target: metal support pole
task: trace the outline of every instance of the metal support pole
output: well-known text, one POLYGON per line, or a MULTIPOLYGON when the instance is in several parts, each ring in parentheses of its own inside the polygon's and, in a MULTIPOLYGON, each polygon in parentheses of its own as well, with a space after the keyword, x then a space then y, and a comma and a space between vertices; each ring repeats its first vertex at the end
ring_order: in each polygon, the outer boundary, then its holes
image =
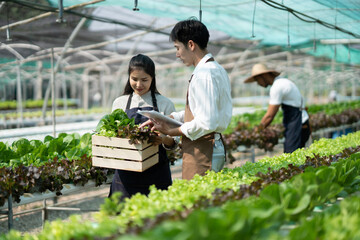
POLYGON ((255 163, 255 150, 253 146, 251 148, 251 162, 254 163, 255 163))
POLYGON ((62 71, 62 79, 61 83, 62 88, 64 107, 63 105, 64 109, 65 115, 68 116, 68 111, 67 98, 66 81, 65 73, 66 72, 62 71))
POLYGON ((63 0, 58 0, 59 9, 59 13, 58 18, 56 21, 56 22, 61 23, 65 22, 64 21, 63 16, 63 9, 64 11, 63 6, 63 0))
POLYGON ((106 86, 104 78, 104 74, 103 71, 100 71, 99 77, 101 93, 101 107, 106 108, 107 98, 105 98, 106 94, 105 96, 105 90, 106 86))
POLYGON ((42 115, 43 123, 45 126, 46 122, 46 113, 47 103, 49 96, 50 92, 50 88, 48 87, 47 87, 44 98, 44 100, 42 108, 42 115))
POLYGON ((53 203, 54 205, 58 203, 58 197, 56 195, 53 199, 53 203))
POLYGON ((355 78, 351 78, 352 90, 351 98, 352 97, 351 99, 354 100, 356 99, 356 91, 357 87, 356 89, 356 83, 355 78))
POLYGON ((43 200, 42 216, 42 226, 44 229, 45 221, 48 220, 48 214, 47 210, 46 199, 43 200))
POLYGON ((17 111, 20 115, 20 119, 18 123, 18 127, 22 127, 23 125, 23 113, 22 96, 21 79, 20 74, 21 76, 20 69, 20 64, 18 61, 17 66, 17 111))
POLYGON ((55 79, 54 62, 54 52, 52 47, 51 52, 51 67, 52 71, 51 78, 51 85, 52 103, 52 117, 53 133, 53 137, 56 138, 56 110, 55 87, 55 79))
POLYGON ((42 72, 43 65, 41 61, 37 61, 36 63, 37 69, 37 75, 35 81, 34 93, 34 97, 37 101, 38 100, 42 99, 42 94, 43 80, 41 72, 42 72))
POLYGON ((88 110, 89 106, 89 83, 90 79, 89 75, 83 75, 83 101, 81 105, 83 109, 88 110))
POLYGON ((3 97, 1 99, 2 101, 6 101, 7 92, 6 91, 6 86, 4 83, 3 88, 3 97))
POLYGON ((13 228, 13 215, 12 200, 12 196, 10 193, 10 196, 8 198, 8 228, 9 230, 13 228))

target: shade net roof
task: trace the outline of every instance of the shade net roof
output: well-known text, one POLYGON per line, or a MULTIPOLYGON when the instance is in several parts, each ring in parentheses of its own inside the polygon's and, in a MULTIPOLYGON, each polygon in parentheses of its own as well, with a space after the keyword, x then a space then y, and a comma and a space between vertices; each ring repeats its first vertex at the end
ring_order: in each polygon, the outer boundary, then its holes
MULTIPOLYGON (((142 1, 118 0, 105 0, 86 6, 95 9, 92 15, 97 25, 117 19, 117 24, 126 26, 136 30, 143 30, 147 27, 151 30, 152 26, 145 18, 141 24, 128 24, 131 19, 126 20, 119 18, 125 11, 117 11, 115 7, 119 7, 130 10, 137 8, 133 15, 126 15, 122 17, 133 18, 142 21, 143 14, 163 19, 165 25, 168 18, 176 21, 186 19, 190 17, 196 17, 204 22, 210 30, 222 32, 233 38, 249 40, 260 41, 259 47, 272 45, 281 46, 290 50, 297 48, 308 48, 308 54, 333 58, 339 62, 354 64, 360 64, 360 1, 356 0, 236 0, 189 0, 185 1, 171 0, 142 1), (112 13, 105 16, 100 14, 97 9, 114 8, 112 13), (342 40, 342 45, 323 44, 325 40, 332 41, 342 40)), ((63 0, 63 8, 82 3, 89 3, 89 0, 63 0)), ((42 1, 47 2, 49 7, 59 8, 59 0, 42 1)), ((6 2, 23 3, 30 3, 25 0, 7 0, 6 2)), ((93 31, 94 39, 99 38, 93 31)), ((75 8, 74 12, 81 10, 75 8)), ((103 30, 99 26, 98 31, 103 30)), ((93 36, 89 34, 89 39, 93 36)))
MULTIPOLYGON (((242 39, 255 39, 262 40, 264 44, 270 44, 287 45, 289 39, 291 44, 297 44, 306 42, 312 39, 344 39, 360 38, 360 2, 356 0, 280 0, 275 1, 267 0, 225 0, 221 1, 215 0, 189 0, 185 1, 171 0, 158 0, 156 1, 138 1, 137 7, 141 12, 160 17, 170 17, 179 20, 183 20, 192 16, 199 17, 199 11, 201 6, 202 16, 202 21, 210 28, 220 30, 234 37, 242 39), (333 30, 337 27, 337 31, 333 30)), ((131 9, 135 7, 134 1, 107 0, 102 2, 97 3, 96 6, 116 5, 131 9)), ((68 0, 64 0, 64 6, 68 6, 73 5, 74 1, 68 0)), ((58 0, 52 0, 55 6, 58 0)))
MULTIPOLYGON (((360 1, 356 0, 241 0, 189 0, 185 1, 171 0, 141 1, 119 0, 107 0, 90 6, 120 6, 129 9, 137 8, 142 13, 158 17, 182 20, 195 16, 207 25, 209 29, 221 31, 234 38, 261 41, 261 45, 279 45, 287 48, 308 47, 312 44, 319 44, 321 40, 347 40, 344 46, 338 48, 333 45, 327 45, 309 50, 310 54, 334 58, 338 61, 355 64, 360 64, 360 44, 356 40, 360 40, 360 1)), ((75 1, 63 0, 64 7, 73 5, 75 1)), ((50 3, 54 6, 58 6, 58 0, 51 0, 50 3)), ((88 2, 82 0, 76 2, 88 2)))
MULTIPOLYGON (((307 42, 313 39, 347 39, 360 38, 360 1, 350 0, 280 0, 275 1, 267 0, 225 0, 221 1, 215 0, 190 0, 186 1, 170 0, 159 0, 155 1, 139 1, 137 7, 141 12, 160 17, 170 17, 179 20, 183 20, 192 16, 199 17, 200 3, 201 2, 202 20, 209 28, 222 31, 235 38, 261 40, 263 44, 286 45, 290 44, 294 45, 307 42), (333 28, 337 28, 336 32, 333 28)), ((95 5, 118 5, 130 9, 134 8, 134 1, 106 0, 95 5)), ((72 3, 69 0, 64 3, 72 3)))

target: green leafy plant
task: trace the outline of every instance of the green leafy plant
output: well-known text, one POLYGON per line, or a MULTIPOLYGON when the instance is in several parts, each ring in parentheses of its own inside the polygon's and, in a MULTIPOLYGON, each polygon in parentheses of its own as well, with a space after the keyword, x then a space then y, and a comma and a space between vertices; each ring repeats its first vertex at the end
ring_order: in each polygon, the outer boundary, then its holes
POLYGON ((148 127, 140 128, 135 123, 135 118, 128 118, 127 114, 121 109, 116 109, 110 114, 105 115, 99 122, 96 128, 96 131, 100 136, 111 137, 128 138, 130 143, 133 144, 139 142, 145 142, 149 140, 153 137, 158 135, 152 131, 148 127))
POLYGON ((121 109, 116 109, 110 114, 108 114, 101 118, 96 128, 96 131, 99 135, 109 137, 114 137, 118 136, 118 131, 119 127, 125 126, 134 127, 135 125, 135 119, 131 118, 133 119, 128 118, 127 114, 121 109))

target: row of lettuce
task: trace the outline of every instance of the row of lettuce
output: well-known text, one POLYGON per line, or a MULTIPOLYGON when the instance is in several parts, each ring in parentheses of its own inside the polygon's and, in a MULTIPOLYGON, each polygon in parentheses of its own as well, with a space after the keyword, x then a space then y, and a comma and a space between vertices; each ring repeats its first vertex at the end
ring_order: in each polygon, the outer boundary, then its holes
POLYGON ((48 191, 54 191, 58 196, 62 194, 64 184, 84 185, 91 180, 98 186, 107 181, 107 176, 113 171, 108 169, 93 167, 91 157, 91 134, 88 133, 81 136, 77 133, 71 134, 62 133, 56 138, 47 135, 43 141, 37 140, 28 140, 24 138, 14 142, 11 146, 0 141, 0 206, 4 205, 11 194, 13 201, 20 202, 21 196, 25 193, 42 193, 48 191))
MULTIPOLYGON (((314 143, 307 149, 300 149, 291 154, 283 154, 273 158, 266 157, 255 163, 247 163, 243 166, 233 169, 226 169, 219 173, 210 172, 204 177, 197 176, 191 180, 175 180, 166 192, 152 187, 149 196, 138 194, 123 202, 118 202, 116 198, 106 200, 100 212, 93 216, 97 222, 82 222, 79 216, 72 216, 70 222, 55 221, 47 224, 42 232, 36 235, 24 234, 13 231, 1 237, 5 239, 209 239, 221 237, 225 239, 249 238, 260 239, 306 239, 297 233, 307 232, 309 239, 329 239, 322 237, 333 234, 343 240, 360 233, 355 226, 341 225, 348 230, 342 238, 338 236, 345 229, 334 228, 335 233, 327 232, 326 219, 332 218, 338 221, 347 210, 359 213, 359 205, 351 203, 360 201, 355 193, 359 191, 360 157, 359 151, 360 141, 360 131, 334 139, 322 139, 314 143), (313 209, 331 205, 317 215, 313 209), (311 227, 314 222, 319 224, 315 233, 311 233, 311 227), (335 203, 339 196, 346 198, 339 204, 335 203), (289 172, 293 172, 289 181, 283 181, 289 179, 289 172), (295 228, 290 230, 289 225, 295 228), (259 190, 259 185, 264 187, 259 190), (263 176, 263 181, 259 181, 263 176)), ((359 214, 351 214, 353 223, 359 222, 359 214)))
MULTIPOLYGON (((44 101, 43 99, 38 99, 40 100, 29 100, 23 101, 22 105, 23 105, 24 108, 33 109, 39 108, 37 109, 39 109, 43 107, 44 101)), ((16 110, 17 108, 18 102, 15 100, 8 100, 6 101, 1 101, 0 104, 0 111, 3 110, 16 110)), ((59 99, 57 100, 56 101, 56 105, 59 107, 61 107, 65 105, 65 104, 69 107, 76 107, 77 105, 77 103, 75 101, 69 100, 66 101, 59 99)), ((50 107, 52 106, 52 102, 50 99, 47 103, 47 106, 50 107)))
MULTIPOLYGON (((98 107, 97 107, 92 108, 87 110, 82 108, 72 108, 65 110, 58 108, 56 111, 56 117, 71 116, 85 115, 98 114, 102 114, 105 112, 107 112, 111 110, 98 107)), ((22 117, 25 119, 31 119, 42 118, 44 113, 40 110, 36 111, 26 111, 22 113, 22 117)), ((16 119, 20 118, 20 113, 18 112, 8 112, 10 113, 6 113, 2 114, 3 118, 6 120, 16 119)), ((45 112, 45 116, 49 118, 52 117, 53 112, 50 110, 45 112)))
MULTIPOLYGON (((283 138, 283 133, 284 129, 281 123, 282 119, 282 112, 278 112, 278 113, 270 126, 264 129, 260 125, 261 120, 265 113, 265 110, 261 110, 253 113, 247 113, 233 117, 231 122, 228 128, 225 132, 224 138, 228 152, 229 159, 234 160, 232 153, 234 151, 240 146, 244 146, 249 147, 253 146, 266 151, 272 151, 275 146, 279 143, 279 140, 283 138)), ((326 129, 335 127, 346 126, 360 122, 360 101, 353 101, 351 102, 343 102, 320 105, 313 105, 308 107, 309 119, 312 132, 315 132, 322 129, 326 129)))
MULTIPOLYGON (((62 133, 56 138, 47 135, 43 141, 37 140, 29 140, 22 138, 14 142, 10 145, 0 141, 0 167, 5 167, 7 166, 16 167, 20 165, 31 166, 40 166, 51 161, 56 157, 59 159, 64 159, 75 160, 79 159, 84 155, 91 156, 91 133, 81 136, 78 134, 68 134, 62 133)), ((283 128, 280 126, 271 126, 265 129, 258 128, 241 128, 241 126, 252 123, 257 124, 261 121, 262 111, 251 114, 244 114, 233 117, 229 128, 231 133, 225 134, 226 145, 229 151, 237 151, 237 147, 241 145, 247 146, 256 145, 260 148, 269 150, 269 145, 273 146, 278 143, 278 139, 282 137, 282 132, 283 128), (239 127, 234 127, 235 122, 239 127)), ((352 123, 360 121, 360 101, 353 101, 355 102, 335 103, 309 107, 314 110, 308 112, 325 111, 317 114, 322 115, 329 119, 338 119, 333 115, 326 115, 326 113, 337 114, 343 114, 347 121, 339 121, 338 126, 345 124, 352 123)), ((107 121, 107 125, 114 125, 115 120, 111 119, 107 121)), ((325 123, 324 119, 318 122, 325 123)), ((312 127, 314 131, 313 119, 312 122, 312 127)), ((115 114, 107 114, 110 116, 115 114)))
POLYGON ((343 159, 331 165, 317 168, 309 167, 301 174, 294 177, 289 181, 271 184, 263 189, 258 196, 250 196, 242 200, 236 200, 226 201, 222 206, 212 206, 195 210, 184 219, 173 221, 165 221, 136 235, 120 234, 114 235, 119 239, 279 239, 358 239, 360 235, 358 225, 360 221, 360 196, 358 192, 360 185, 359 179, 360 169, 360 154, 356 153, 347 159, 343 159), (338 200, 346 196, 345 200, 338 200))
POLYGON ((358 239, 360 232, 357 225, 348 225, 359 223, 360 197, 357 191, 359 192, 360 154, 356 153, 348 158, 335 163, 330 166, 322 166, 318 168, 308 167, 304 173, 295 176, 288 181, 270 184, 260 191, 258 196, 253 195, 241 200, 232 199, 220 204, 203 207, 193 211, 184 218, 174 221, 163 221, 159 224, 146 229, 136 234, 113 234, 118 239, 280 239, 358 239), (348 222, 348 224, 342 224, 338 225, 339 221, 348 222), (319 224, 316 228, 311 224, 319 224), (344 202, 339 200, 345 197, 344 202))
MULTIPOLYGON (((307 111, 309 115, 313 115, 319 113, 326 114, 324 115, 330 116, 339 114, 347 110, 352 110, 360 108, 360 100, 355 100, 357 101, 336 102, 324 104, 315 104, 307 106, 307 111)), ((235 116, 232 119, 229 127, 226 133, 230 133, 238 127, 239 123, 243 123, 244 127, 252 128, 259 125, 262 118, 265 114, 267 110, 258 110, 252 113, 246 113, 235 116)), ((282 112, 278 112, 273 121, 274 124, 280 124, 282 121, 282 112)), ((316 126, 312 126, 315 128, 316 130, 316 126)))
MULTIPOLYGON (((0 142, 0 207, 4 204, 7 198, 12 195, 14 200, 19 202, 24 192, 43 192, 47 190, 55 191, 57 194, 61 194, 62 185, 66 183, 83 184, 90 180, 94 180, 98 186, 108 179, 105 176, 110 170, 95 168, 91 166, 91 134, 89 133, 82 136, 78 134, 68 134, 62 133, 56 138, 45 136, 44 141, 36 140, 28 140, 24 138, 14 141, 10 147, 7 143, 0 142), (14 179, 19 177, 21 181, 14 179), (67 167, 61 167, 62 164, 67 167)), ((267 150, 278 143, 278 139, 282 134, 281 129, 275 130, 272 128, 262 129, 258 128, 255 130, 240 130, 236 129, 232 134, 225 136, 227 151, 232 160, 232 152, 237 151, 237 147, 241 145, 256 145, 267 150), (245 142, 240 140, 245 138, 245 142)), ((118 127, 127 128, 125 132, 134 139, 141 139, 150 134, 145 130, 138 131, 129 127, 128 121, 125 122, 125 126, 121 125, 122 121, 116 121, 117 118, 121 119, 125 114, 121 114, 116 111, 105 116, 99 123, 102 127, 98 132, 105 132, 107 135, 109 131, 118 134, 118 127)), ((333 114, 335 110, 338 112, 344 111, 355 114, 360 101, 355 102, 331 104, 331 107, 317 107, 316 112, 320 109, 331 109, 333 114), (344 107, 349 109, 343 111, 344 107)), ((172 161, 180 157, 179 151, 170 153, 172 161)), ((351 121, 356 121, 356 117, 351 121)))

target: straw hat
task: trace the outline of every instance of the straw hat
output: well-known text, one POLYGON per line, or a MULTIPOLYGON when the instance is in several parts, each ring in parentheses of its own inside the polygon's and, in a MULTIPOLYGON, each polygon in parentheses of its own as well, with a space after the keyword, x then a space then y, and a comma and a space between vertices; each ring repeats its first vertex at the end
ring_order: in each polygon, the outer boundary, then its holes
POLYGON ((269 70, 265 64, 259 63, 257 64, 255 64, 252 69, 252 75, 246 79, 245 78, 244 83, 248 83, 256 81, 256 80, 253 78, 262 74, 269 73, 273 73, 275 77, 279 75, 280 75, 280 73, 274 70, 269 70))

